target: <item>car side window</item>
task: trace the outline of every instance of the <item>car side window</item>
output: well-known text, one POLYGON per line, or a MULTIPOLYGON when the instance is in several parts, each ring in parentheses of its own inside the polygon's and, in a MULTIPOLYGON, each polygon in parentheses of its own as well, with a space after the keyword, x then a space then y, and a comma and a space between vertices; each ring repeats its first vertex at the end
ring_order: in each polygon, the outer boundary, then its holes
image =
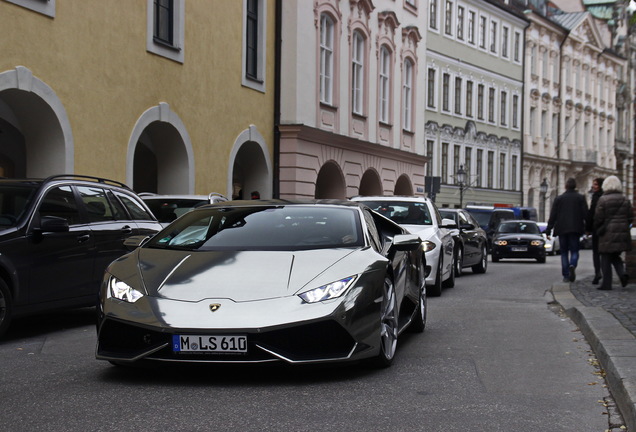
POLYGON ((114 217, 112 209, 106 197, 105 191, 101 188, 77 186, 78 191, 87 211, 89 222, 97 222, 110 221, 114 220, 114 217))
POLYGON ((459 213, 459 221, 460 225, 471 224, 470 220, 462 213, 459 213))
POLYGON ((70 225, 76 225, 81 223, 81 218, 76 199, 71 186, 60 186, 51 189, 47 192, 42 201, 39 208, 40 217, 51 216, 63 218, 67 220, 70 225))
POLYGON ((144 208, 142 204, 138 202, 133 198, 127 195, 120 193, 114 193, 120 200, 126 208, 133 219, 138 220, 142 220, 155 221, 154 217, 147 212, 144 208))
POLYGON ((116 220, 129 220, 130 218, 127 213, 125 208, 121 202, 117 199, 112 191, 108 190, 106 193, 109 201, 113 210, 113 213, 116 220))
POLYGON ((375 220, 369 212, 365 210, 363 213, 364 217, 370 236, 370 242, 372 246, 376 251, 381 252, 382 248, 382 244, 379 233, 376 226, 375 220))

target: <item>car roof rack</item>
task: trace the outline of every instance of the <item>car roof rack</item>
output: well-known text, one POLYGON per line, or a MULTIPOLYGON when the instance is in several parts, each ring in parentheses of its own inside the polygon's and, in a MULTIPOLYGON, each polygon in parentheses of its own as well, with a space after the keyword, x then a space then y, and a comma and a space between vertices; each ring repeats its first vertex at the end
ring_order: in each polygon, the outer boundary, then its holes
POLYGON ((70 174, 60 174, 56 175, 52 175, 44 179, 44 183, 55 180, 67 179, 72 180, 72 179, 79 180, 92 181, 98 183, 107 184, 121 187, 130 190, 132 189, 129 186, 121 182, 109 179, 86 175, 70 174))

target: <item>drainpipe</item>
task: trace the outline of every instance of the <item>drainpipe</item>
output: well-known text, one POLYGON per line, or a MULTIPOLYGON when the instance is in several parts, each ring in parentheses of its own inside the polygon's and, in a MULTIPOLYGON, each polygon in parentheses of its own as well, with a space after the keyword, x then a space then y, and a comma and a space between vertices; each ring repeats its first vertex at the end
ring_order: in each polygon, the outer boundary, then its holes
POLYGON ((281 62, 282 26, 282 0, 276 0, 275 7, 275 65, 274 102, 274 122, 273 175, 273 183, 272 192, 273 198, 280 198, 280 127, 281 87, 281 62))

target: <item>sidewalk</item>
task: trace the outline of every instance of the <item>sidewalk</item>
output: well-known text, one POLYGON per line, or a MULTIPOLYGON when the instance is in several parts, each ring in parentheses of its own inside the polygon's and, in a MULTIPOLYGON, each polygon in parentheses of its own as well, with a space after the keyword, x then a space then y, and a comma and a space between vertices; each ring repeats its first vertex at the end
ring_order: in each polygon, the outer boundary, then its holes
POLYGON ((585 276, 572 283, 556 283, 552 285, 552 293, 555 301, 561 305, 567 314, 579 327, 594 351, 599 362, 605 373, 609 389, 617 405, 630 432, 636 431, 636 280, 632 279, 631 283, 622 289, 619 282, 615 279, 612 291, 600 291, 596 289, 598 285, 592 285, 592 276, 585 276))

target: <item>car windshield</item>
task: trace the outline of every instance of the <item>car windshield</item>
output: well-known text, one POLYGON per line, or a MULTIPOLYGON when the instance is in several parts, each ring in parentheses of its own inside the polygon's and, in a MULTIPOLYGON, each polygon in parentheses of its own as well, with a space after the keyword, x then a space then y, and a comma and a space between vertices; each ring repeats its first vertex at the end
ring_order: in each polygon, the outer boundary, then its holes
POLYGON ((143 198, 144 201, 158 220, 162 222, 168 223, 173 221, 185 213, 200 205, 209 204, 209 200, 204 200, 192 198, 143 198))
POLYGON ((145 247, 156 248, 201 251, 226 250, 265 250, 288 251, 333 248, 344 248, 359 247, 365 245, 357 209, 351 208, 325 207, 298 205, 284 206, 231 206, 197 209, 193 210, 158 234, 145 247))
POLYGON ((3 228, 15 226, 17 222, 22 216, 25 210, 33 197, 38 185, 34 184, 19 185, 15 184, 8 185, 0 185, 0 228, 3 228))
POLYGON ((364 201, 365 204, 375 211, 381 214, 399 224, 408 225, 432 225, 433 221, 431 214, 426 203, 420 202, 398 201, 364 201))
POLYGON ((499 226, 497 230, 500 233, 512 233, 535 234, 540 234, 540 231, 536 223, 524 222, 502 222, 499 226))

